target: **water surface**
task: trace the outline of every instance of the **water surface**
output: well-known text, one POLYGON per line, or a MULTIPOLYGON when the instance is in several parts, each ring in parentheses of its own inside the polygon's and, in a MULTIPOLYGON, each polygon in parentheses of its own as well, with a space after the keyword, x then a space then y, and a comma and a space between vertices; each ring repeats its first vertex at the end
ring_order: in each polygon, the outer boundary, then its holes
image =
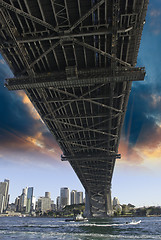
POLYGON ((45 240, 50 239, 79 240, 111 240, 117 239, 121 240, 126 239, 161 239, 161 218, 157 217, 143 218, 113 218, 98 220, 90 220, 87 222, 65 222, 65 219, 59 218, 33 218, 27 217, 23 218, 15 217, 0 217, 0 239, 3 240, 18 239, 16 240, 43 239, 45 240), (142 223, 135 225, 129 223, 133 220, 137 221, 141 220, 142 223))

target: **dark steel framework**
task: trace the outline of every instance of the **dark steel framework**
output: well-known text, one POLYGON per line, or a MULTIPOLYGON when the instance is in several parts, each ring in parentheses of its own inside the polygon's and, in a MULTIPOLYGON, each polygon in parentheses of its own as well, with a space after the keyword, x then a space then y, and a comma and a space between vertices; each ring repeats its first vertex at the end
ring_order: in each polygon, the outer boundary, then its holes
POLYGON ((100 216, 109 214, 111 210, 110 197, 111 180, 116 158, 120 158, 118 151, 119 140, 125 114, 132 81, 143 80, 145 73, 144 68, 135 68, 137 56, 147 8, 148 0, 0 0, 0 51, 12 70, 15 77, 11 79, 6 79, 6 85, 9 90, 24 90, 45 123, 58 142, 63 152, 62 161, 68 160, 88 193, 88 214, 92 216, 100 216))

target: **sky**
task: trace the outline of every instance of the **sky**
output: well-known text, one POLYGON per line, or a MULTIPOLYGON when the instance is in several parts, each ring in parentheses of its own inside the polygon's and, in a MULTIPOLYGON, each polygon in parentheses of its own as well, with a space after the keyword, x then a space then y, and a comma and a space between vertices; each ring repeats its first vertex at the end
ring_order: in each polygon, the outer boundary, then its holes
MULTIPOLYGON (((161 108, 161 45, 161 4, 160 0, 152 0, 149 4, 138 57, 137 66, 146 68, 146 72, 145 81, 137 82, 133 83, 121 136, 119 151, 122 157, 116 161, 112 182, 112 197, 118 197, 121 204, 133 203, 136 207, 153 205, 161 207, 161 108)), ((51 196, 54 201, 59 194, 61 187, 68 187, 72 190, 85 191, 72 168, 68 162, 61 162, 60 157, 62 152, 53 137, 43 123, 27 97, 23 91, 11 92, 4 87, 5 78, 13 76, 2 56, 0 56, 0 170, 0 181, 6 179, 10 179, 10 202, 14 202, 15 198, 22 193, 22 188, 33 186, 36 198, 44 195, 46 191, 51 192, 51 196)))

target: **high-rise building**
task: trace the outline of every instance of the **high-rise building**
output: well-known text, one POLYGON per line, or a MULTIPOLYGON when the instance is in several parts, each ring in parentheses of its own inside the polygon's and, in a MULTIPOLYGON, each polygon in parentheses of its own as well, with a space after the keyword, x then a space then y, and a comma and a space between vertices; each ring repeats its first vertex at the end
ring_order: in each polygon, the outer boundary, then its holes
POLYGON ((7 183, 7 193, 5 201, 5 207, 7 210, 7 208, 9 204, 9 194, 8 196, 9 188, 9 181, 10 180, 6 179, 3 181, 7 183))
POLYGON ((47 198, 51 198, 51 196, 50 192, 45 192, 45 197, 47 198))
POLYGON ((34 195, 32 198, 32 210, 35 211, 36 207, 36 197, 34 195))
POLYGON ((20 197, 19 195, 15 200, 15 210, 16 212, 20 212, 21 210, 20 197))
POLYGON ((59 195, 56 199, 56 209, 59 210, 61 208, 60 203, 60 197, 59 195))
POLYGON ((50 196, 50 194, 46 194, 45 192, 45 197, 40 197, 38 200, 38 211, 41 211, 42 213, 48 211, 48 210, 52 210, 54 202, 53 202, 49 196, 50 196))
POLYGON ((25 212, 26 211, 27 201, 27 194, 28 188, 27 187, 22 190, 22 194, 21 194, 20 198, 21 212, 25 212))
POLYGON ((113 202, 113 206, 115 207, 120 204, 119 201, 120 200, 116 197, 114 197, 113 202))
POLYGON ((76 204, 79 204, 83 203, 83 192, 76 192, 76 204))
POLYGON ((61 188, 60 191, 60 202, 61 208, 66 207, 64 206, 69 205, 69 196, 70 192, 69 188, 65 187, 63 188, 61 188))
POLYGON ((5 201, 4 195, 0 194, 0 213, 3 213, 4 207, 4 199, 5 201))
POLYGON ((71 193, 71 205, 76 204, 76 195, 77 191, 76 190, 72 190, 71 193))
POLYGON ((9 185, 9 180, 6 180, 5 178, 4 182, 0 182, 0 213, 4 212, 6 210, 9 203, 8 201, 9 199, 8 195, 9 185))
POLYGON ((28 213, 32 211, 33 210, 32 207, 33 191, 33 187, 29 187, 27 193, 27 199, 26 212, 28 212, 28 213))

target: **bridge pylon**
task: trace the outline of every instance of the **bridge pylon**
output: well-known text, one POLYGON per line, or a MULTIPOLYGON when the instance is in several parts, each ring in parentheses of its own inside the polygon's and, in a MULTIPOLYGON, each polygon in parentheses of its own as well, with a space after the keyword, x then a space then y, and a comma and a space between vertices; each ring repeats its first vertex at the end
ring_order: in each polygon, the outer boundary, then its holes
POLYGON ((86 195, 85 202, 85 210, 84 215, 89 218, 92 217, 100 218, 109 217, 113 215, 113 210, 111 196, 111 190, 109 190, 109 191, 105 193, 89 194, 88 193, 86 190, 85 195, 86 195))

